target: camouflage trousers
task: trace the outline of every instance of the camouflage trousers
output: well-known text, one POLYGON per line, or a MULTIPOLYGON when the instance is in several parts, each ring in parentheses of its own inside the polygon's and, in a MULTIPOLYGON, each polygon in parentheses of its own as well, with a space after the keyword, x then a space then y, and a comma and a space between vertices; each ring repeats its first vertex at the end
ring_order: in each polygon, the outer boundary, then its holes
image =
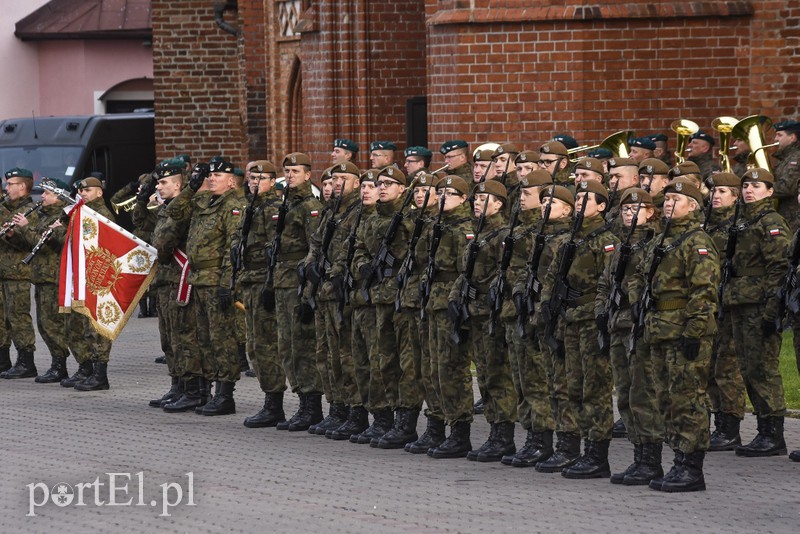
POLYGON ((792 320, 793 342, 794 349, 796 360, 796 365, 799 374, 800 372, 800 314, 796 315, 792 314, 791 316, 792 320))
POLYGON ((613 414, 612 395, 613 383, 610 358, 601 354, 598 342, 598 330, 593 319, 566 323, 564 336, 565 354, 565 366, 569 405, 576 416, 581 436, 591 441, 599 441, 610 440, 613 423, 613 414))
POLYGON ((685 359, 680 340, 670 340, 651 343, 650 350, 653 366, 653 374, 656 390, 660 398, 660 407, 664 423, 666 443, 674 450, 678 450, 684 453, 708 450, 710 437, 709 424, 708 399, 706 390, 710 371, 711 353, 713 340, 710 336, 702 339, 698 357, 693 362, 685 359))
POLYGON ((554 430, 555 424, 549 393, 548 380, 548 359, 539 346, 539 341, 535 336, 522 339, 517 327, 516 319, 510 321, 505 326, 505 337, 508 350, 513 383, 517 398, 517 418, 524 429, 538 432, 554 430))
POLYGON ((168 297, 162 299, 160 294, 158 300, 158 305, 162 306, 162 300, 166 301, 168 314, 172 314, 172 321, 170 321, 170 335, 175 371, 177 376, 186 378, 197 377, 209 377, 210 373, 204 371, 203 365, 204 359, 202 353, 203 349, 199 346, 196 319, 197 296, 192 295, 188 303, 184 306, 179 305, 176 299, 177 287, 168 297))
POLYGON ((284 370, 293 392, 307 394, 322 394, 322 380, 316 364, 316 338, 313 320, 308 324, 303 324, 300 318, 300 299, 297 294, 296 288, 276 288, 275 293, 278 352, 281 356, 284 370))
POLYGON ((629 441, 635 444, 662 442, 664 435, 664 429, 653 377, 653 367, 650 355, 649 345, 641 338, 637 340, 636 352, 632 355, 629 350, 631 332, 628 328, 611 332, 610 354, 614 383, 617 395, 617 406, 627 431, 629 441))
MULTIPOLYGON (((468 324, 470 330, 467 342, 471 345, 472 359, 475 364, 478 386, 484 402, 484 415, 489 423, 515 422, 517 418, 517 399, 512 378, 511 367, 509 361, 509 352, 503 335, 489 336, 489 319, 488 315, 470 317, 468 324)), ((502 326, 498 331, 503 332, 502 326)))
POLYGON ((719 412, 734 415, 740 420, 744 418, 745 412, 745 388, 736 353, 733 321, 729 312, 727 312, 718 326, 718 333, 715 338, 712 352, 711 369, 708 390, 712 412, 719 412))
POLYGON ((31 313, 31 282, 26 280, 2 280, 3 302, 3 310, 4 317, 0 318, 0 338, 3 342, 2 347, 9 347, 12 340, 17 350, 35 351, 35 335, 31 313))
MULTIPOLYGON (((352 366, 358 398, 348 403, 352 406, 364 406, 374 413, 373 404, 386 406, 383 384, 380 374, 379 362, 370 358, 370 354, 377 353, 377 349, 373 346, 377 340, 375 322, 375 312, 373 307, 365 306, 354 308, 347 306, 345 310, 345 324, 350 324, 352 366)), ((348 367, 350 363, 343 363, 344 368, 348 367)))
POLYGON ((568 394, 565 356, 563 348, 563 341, 559 341, 560 345, 560 350, 552 350, 545 341, 543 326, 537 325, 535 334, 542 350, 545 361, 548 365, 547 372, 547 383, 550 401, 550 407, 555 423, 555 431, 579 434, 578 422, 570 404, 568 394))
POLYGON ((278 393, 286 390, 286 376, 278 352, 276 334, 276 317, 274 311, 268 312, 262 305, 260 295, 263 287, 263 283, 241 284, 241 297, 245 308, 244 312, 247 332, 247 351, 250 356, 261 390, 266 393, 278 393))
MULTIPOLYGON (((246 311, 237 305, 234 309, 233 313, 234 317, 235 332, 237 344, 246 346, 247 342, 247 334, 246 311)), ((234 294, 235 301, 244 305, 244 298, 241 289, 237 287, 237 289, 234 294)))
POLYGON ((225 310, 219 309, 218 286, 193 286, 191 298, 195 301, 195 322, 198 344, 201 348, 202 362, 202 369, 206 379, 210 381, 234 382, 240 379, 241 368, 238 357, 233 306, 225 310))
POLYGON ((420 383, 422 387, 423 395, 426 406, 425 413, 425 417, 431 417, 437 420, 444 420, 444 413, 442 407, 442 403, 438 390, 434 387, 434 383, 438 383, 438 368, 433 365, 434 361, 431 352, 430 333, 429 322, 428 318, 422 319, 418 309, 413 309, 412 335, 418 336, 419 344, 419 362, 418 366, 420 383))
POLYGON ((158 315, 158 326, 160 338, 161 349, 166 359, 168 372, 171 377, 180 377, 177 368, 173 348, 175 344, 173 340, 178 305, 176 301, 177 286, 172 284, 167 284, 156 287, 150 287, 148 293, 156 298, 156 308, 158 315))
POLYGON ((762 318, 764 314, 764 304, 755 304, 732 307, 729 311, 733 323, 736 327, 734 333, 736 353, 747 393, 753 406, 754 413, 762 417, 777 416, 784 416, 786 412, 782 379, 779 366, 779 356, 782 339, 778 333, 767 336, 762 335, 762 318))
POLYGON ((377 356, 382 380, 386 396, 386 404, 374 408, 402 408, 421 409, 422 397, 421 387, 417 379, 414 363, 413 350, 408 346, 411 341, 408 337, 409 327, 409 315, 401 312, 396 314, 394 303, 388 304, 375 304, 377 342, 375 346, 377 354, 370 354, 370 360, 377 356))
POLYGON ((35 295, 37 327, 51 355, 55 357, 69 357, 69 350, 67 323, 67 315, 58 313, 58 284, 44 283, 35 285, 35 295))
POLYGON ((409 408, 417 410, 421 410, 425 394, 425 382, 429 382, 429 376, 423 379, 421 368, 421 344, 420 333, 418 329, 419 309, 413 308, 403 308, 395 314, 400 345, 399 361, 401 369, 400 394, 400 407, 409 408))
POLYGON ((88 361, 108 363, 112 346, 111 341, 98 333, 96 329, 92 326, 90 319, 83 315, 76 312, 69 312, 68 317, 69 348, 76 360, 80 364, 88 361))
POLYGON ((354 358, 352 348, 352 308, 346 306, 342 316, 341 325, 338 316, 338 302, 334 300, 319 301, 319 310, 325 318, 325 322, 329 361, 328 366, 331 371, 331 379, 334 402, 339 402, 349 406, 356 405, 362 405, 355 368, 354 358))
POLYGON ((333 390, 335 386, 336 377, 334 377, 334 372, 340 374, 340 369, 334 371, 331 367, 330 352, 327 334, 327 319, 322 312, 322 308, 320 305, 314 313, 314 323, 316 340, 315 360, 317 371, 321 378, 322 390, 326 400, 330 403, 338 396, 333 390))
POLYGON ((432 375, 433 388, 438 392, 441 403, 445 422, 450 425, 460 421, 473 422, 473 396, 472 379, 469 343, 455 344, 450 337, 451 322, 447 315, 447 310, 434 310, 428 313, 429 336, 431 363, 432 368, 438 371, 432 375))

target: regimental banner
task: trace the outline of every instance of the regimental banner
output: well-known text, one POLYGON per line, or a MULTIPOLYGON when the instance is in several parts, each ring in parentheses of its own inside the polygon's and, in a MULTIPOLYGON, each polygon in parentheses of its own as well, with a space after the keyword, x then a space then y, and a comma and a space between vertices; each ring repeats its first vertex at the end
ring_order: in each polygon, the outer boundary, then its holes
POLYGON ((59 307, 62 312, 70 311, 79 313, 89 318, 94 328, 104 337, 114 340, 120 333, 146 291, 155 274, 157 252, 153 247, 80 202, 65 209, 70 215, 65 243, 62 253, 59 282, 59 307))

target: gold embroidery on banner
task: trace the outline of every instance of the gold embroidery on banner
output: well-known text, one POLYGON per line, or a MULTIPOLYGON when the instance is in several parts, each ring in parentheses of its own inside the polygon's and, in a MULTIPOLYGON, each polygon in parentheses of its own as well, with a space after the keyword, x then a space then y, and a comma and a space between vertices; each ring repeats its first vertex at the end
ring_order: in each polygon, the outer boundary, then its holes
POLYGON ((136 274, 148 273, 152 266, 151 256, 144 250, 135 250, 128 255, 127 264, 129 271, 136 274))
POLYGON ((112 325, 118 322, 122 316, 121 308, 114 302, 105 302, 98 305, 96 312, 98 321, 104 324, 112 325))
POLYGON ((109 293, 121 276, 121 265, 117 258, 106 249, 98 247, 91 247, 86 253, 85 276, 86 274, 86 287, 91 293, 99 296, 103 296, 109 293))
POLYGON ((84 217, 81 222, 82 226, 83 240, 86 241, 94 239, 97 235, 98 230, 97 223, 93 219, 88 217, 84 217))

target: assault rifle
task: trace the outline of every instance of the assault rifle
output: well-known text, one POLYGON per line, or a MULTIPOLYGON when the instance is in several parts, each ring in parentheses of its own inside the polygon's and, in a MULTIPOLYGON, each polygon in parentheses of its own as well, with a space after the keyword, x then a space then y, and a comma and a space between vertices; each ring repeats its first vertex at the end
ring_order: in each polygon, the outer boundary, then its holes
MULTIPOLYGON (((285 225, 285 220, 288 209, 288 198, 291 191, 287 188, 284 192, 282 201, 278 211, 278 215, 276 223, 276 234, 271 242, 267 247, 266 255, 268 268, 264 285, 264 291, 270 293, 274 293, 273 286, 274 272, 281 246, 281 238, 285 225)), ((274 295, 271 300, 274 304, 274 295)))
POLYGON ((426 316, 425 310, 430 297, 433 280, 437 269, 435 263, 435 259, 441 240, 443 230, 442 219, 444 211, 444 205, 446 197, 446 190, 443 190, 439 202, 439 207, 436 221, 433 226, 428 251, 428 261, 423 279, 420 286, 421 300, 420 318, 424 320, 426 316))
POLYGON ((552 207, 552 200, 554 197, 555 186, 551 184, 549 200, 545 206, 543 215, 537 232, 534 239, 534 244, 527 262, 527 275, 523 292, 522 301, 525 306, 524 313, 518 313, 518 331, 522 340, 527 337, 525 326, 526 321, 533 315, 535 307, 535 300, 541 293, 542 285, 538 278, 538 272, 539 266, 546 242, 545 228, 549 221, 552 207))
POLYGON ((356 214, 355 220, 347 239, 348 246, 345 259, 341 292, 337 295, 337 320, 340 327, 344 321, 344 310, 346 305, 349 304, 349 292, 354 288, 354 278, 351 269, 352 263, 355 253, 356 234, 362 218, 364 205, 362 200, 359 204, 356 214))
POLYGON ((317 261, 317 268, 311 277, 305 270, 309 267, 301 267, 298 272, 299 276, 298 296, 302 296, 303 290, 307 279, 311 278, 311 284, 308 301, 309 306, 315 311, 317 307, 315 299, 322 281, 331 265, 327 257, 329 248, 337 225, 336 216, 338 214, 344 194, 344 183, 340 194, 335 197, 334 203, 328 219, 326 223, 320 248, 320 255, 317 261))
POLYGON ((235 286, 235 281, 238 273, 243 266, 243 261, 247 240, 251 229, 255 208, 259 193, 257 188, 252 196, 251 200, 245 210, 245 215, 242 224, 240 239, 238 245, 231 250, 231 265, 232 267, 229 287, 232 291, 235 286))
POLYGON ((401 306, 401 297, 409 278, 416 268, 415 250, 425 224, 424 216, 430 197, 430 193, 433 186, 431 184, 428 188, 425 194, 423 204, 419 209, 415 222, 412 234, 409 238, 407 252, 396 277, 398 285, 395 301, 395 310, 400 312, 401 306))
POLYGON ((735 274, 733 264, 733 260, 736 250, 739 230, 738 221, 740 209, 742 203, 741 198, 737 198, 734 213, 733 220, 728 230, 728 236, 726 244, 725 255, 720 272, 720 282, 718 288, 718 308, 717 319, 720 320, 724 317, 723 305, 722 305, 725 289, 730 280, 735 274))
POLYGON ((501 260, 499 266, 498 275, 495 281, 490 288, 488 298, 490 306, 490 311, 488 331, 489 335, 493 337, 495 334, 497 320, 502 310, 507 285, 507 273, 513 254, 516 238, 514 235, 514 231, 519 222, 520 204, 520 196, 515 203, 511 216, 508 233, 504 239, 501 260))
POLYGON ((788 268, 782 284, 777 291, 777 303, 776 326, 777 331, 780 332, 784 329, 784 318, 788 309, 788 312, 794 315, 800 313, 800 288, 798 290, 797 269, 800 264, 800 229, 795 234, 788 268))

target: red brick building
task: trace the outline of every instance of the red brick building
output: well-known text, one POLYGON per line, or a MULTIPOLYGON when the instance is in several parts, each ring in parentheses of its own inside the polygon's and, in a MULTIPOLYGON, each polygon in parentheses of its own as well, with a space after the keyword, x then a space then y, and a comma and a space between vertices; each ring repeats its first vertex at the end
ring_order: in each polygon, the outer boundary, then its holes
POLYGON ((327 167, 333 138, 348 137, 361 145, 358 163, 365 166, 368 142, 379 139, 394 140, 400 149, 425 142, 434 150, 447 139, 462 138, 473 144, 509 141, 532 148, 559 132, 569 132, 582 143, 595 143, 616 130, 631 129, 642 134, 664 132, 675 138, 668 125, 677 118, 692 119, 708 131, 715 116, 763 114, 779 119, 798 116, 800 0, 754 0, 663 2, 648 0, 410 0, 387 2, 360 0, 240 0, 226 3, 210 0, 152 1, 155 90, 159 157, 187 151, 202 159, 221 152, 239 162, 266 157, 277 161, 286 152, 298 150, 312 154, 316 173, 327 167))

